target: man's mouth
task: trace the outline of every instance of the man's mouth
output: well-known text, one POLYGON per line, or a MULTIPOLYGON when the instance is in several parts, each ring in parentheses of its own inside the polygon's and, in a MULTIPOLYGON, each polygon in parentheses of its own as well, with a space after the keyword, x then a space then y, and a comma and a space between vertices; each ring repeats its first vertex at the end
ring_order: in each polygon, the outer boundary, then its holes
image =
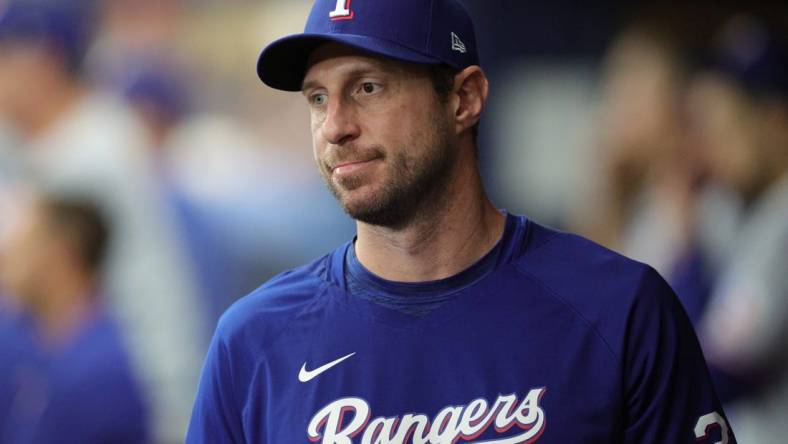
POLYGON ((380 157, 373 157, 368 159, 348 160, 344 160, 336 163, 331 169, 332 174, 335 176, 343 176, 359 172, 374 165, 378 161, 383 159, 380 157))

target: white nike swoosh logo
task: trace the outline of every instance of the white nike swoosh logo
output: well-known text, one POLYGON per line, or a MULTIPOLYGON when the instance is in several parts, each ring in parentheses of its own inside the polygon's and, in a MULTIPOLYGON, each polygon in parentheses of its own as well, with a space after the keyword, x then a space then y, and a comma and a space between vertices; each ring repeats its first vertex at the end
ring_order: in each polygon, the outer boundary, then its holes
POLYGON ((354 352, 330 362, 319 367, 313 370, 306 370, 306 361, 302 366, 299 373, 298 377, 299 381, 304 382, 308 382, 322 373, 335 366, 345 360, 353 356, 356 353, 354 352))

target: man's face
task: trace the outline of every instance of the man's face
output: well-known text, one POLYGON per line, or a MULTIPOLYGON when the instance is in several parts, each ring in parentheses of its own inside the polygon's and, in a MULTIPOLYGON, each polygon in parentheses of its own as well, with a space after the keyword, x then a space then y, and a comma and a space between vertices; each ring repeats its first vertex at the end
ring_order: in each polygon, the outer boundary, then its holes
POLYGON ((0 285, 12 296, 18 299, 24 304, 35 304, 39 294, 38 287, 52 263, 51 259, 56 255, 56 240, 52 237, 50 229, 45 221, 44 210, 39 204, 33 203, 25 210, 25 214, 13 228, 8 241, 0 255, 0 285))
POLYGON ((0 41, 0 113, 12 118, 26 108, 31 85, 36 85, 42 68, 42 59, 45 55, 45 51, 34 44, 21 41, 0 41))
POLYGON ((410 222, 422 209, 437 202, 452 170, 456 159, 450 113, 437 95, 427 68, 371 56, 330 42, 318 48, 312 55, 302 91, 309 103, 315 160, 326 183, 348 214, 355 219, 375 225, 398 227, 410 222))

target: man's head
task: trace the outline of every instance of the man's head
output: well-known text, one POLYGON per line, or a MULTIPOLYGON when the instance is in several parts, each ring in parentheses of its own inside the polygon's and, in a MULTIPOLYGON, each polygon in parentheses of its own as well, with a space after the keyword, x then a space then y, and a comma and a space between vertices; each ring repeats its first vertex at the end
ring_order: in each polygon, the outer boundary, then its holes
POLYGON ((77 80, 90 42, 91 33, 90 18, 86 7, 79 2, 35 1, 13 0, 9 2, 0 2, 0 110, 14 120, 43 107, 40 101, 45 101, 47 96, 52 94, 52 89, 61 89, 63 85, 77 80))
MULTIPOLYGON (((70 198, 44 197, 32 201, 23 218, 16 227, 0 259, 0 284, 13 296, 33 309, 45 305, 55 289, 67 282, 71 284, 76 282, 87 288, 95 285, 100 271, 108 241, 108 228, 98 209, 91 204, 70 198)), ((73 295, 79 297, 86 295, 73 295)))
POLYGON ((698 73, 692 83, 688 101, 689 119, 697 143, 695 147, 706 164, 710 174, 736 191, 747 201, 753 201, 775 181, 788 171, 788 81, 788 49, 784 43, 772 37, 768 31, 756 21, 742 16, 733 18, 723 29, 713 64, 698 73))
POLYGON ((389 227, 403 226, 424 210, 445 200, 448 185, 462 171, 475 171, 475 137, 477 125, 487 96, 487 79, 478 64, 472 24, 466 12, 453 0, 405 0, 398 2, 374 0, 352 2, 318 0, 314 5, 304 33, 278 40, 264 50, 258 63, 258 73, 263 82, 275 88, 292 91, 301 90, 309 105, 315 158, 319 169, 330 189, 350 215, 361 222, 389 227))

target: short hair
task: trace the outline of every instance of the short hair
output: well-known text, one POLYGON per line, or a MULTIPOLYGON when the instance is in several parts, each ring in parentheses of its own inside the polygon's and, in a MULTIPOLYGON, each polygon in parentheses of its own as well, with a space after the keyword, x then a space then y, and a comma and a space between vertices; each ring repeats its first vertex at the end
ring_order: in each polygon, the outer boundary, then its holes
MULTIPOLYGON (((443 104, 447 101, 450 94, 454 87, 455 77, 460 71, 450 66, 443 64, 436 65, 430 65, 429 72, 433 85, 435 91, 439 99, 443 104)), ((478 123, 472 127, 472 135, 475 143, 478 140, 479 125, 478 123)), ((478 155, 478 147, 476 151, 478 155)))
POLYGON ((62 236, 71 242, 82 266, 92 274, 101 271, 108 248, 110 230, 107 221, 99 208, 91 202, 74 198, 46 196, 42 200, 42 206, 45 220, 58 236, 62 236))

